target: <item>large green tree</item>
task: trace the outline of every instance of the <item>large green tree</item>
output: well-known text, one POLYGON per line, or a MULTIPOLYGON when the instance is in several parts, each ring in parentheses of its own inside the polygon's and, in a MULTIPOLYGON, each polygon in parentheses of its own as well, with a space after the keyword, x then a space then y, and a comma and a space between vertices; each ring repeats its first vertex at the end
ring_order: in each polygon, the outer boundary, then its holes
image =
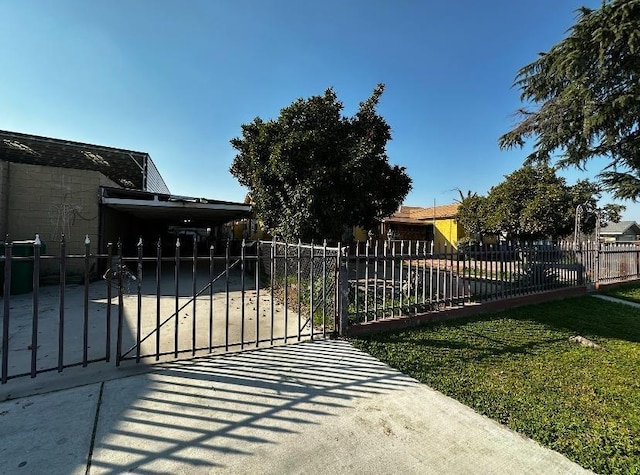
POLYGON ((242 125, 242 136, 230 140, 237 153, 230 170, 241 184, 249 188, 253 205, 258 217, 269 231, 286 239, 340 239, 345 230, 356 224, 369 230, 377 219, 392 214, 400 205, 411 188, 411 180, 403 167, 389 165, 386 149, 387 141, 391 139, 390 127, 376 111, 384 86, 379 84, 368 99, 361 103, 354 117, 342 116, 343 105, 338 99, 333 89, 327 89, 323 95, 298 100, 281 110, 278 119, 266 121, 256 117, 251 123, 242 125))
MULTIPOLYGON (((501 235, 509 239, 525 239, 557 238, 571 234, 574 229, 576 207, 582 203, 595 210, 600 193, 599 186, 587 180, 582 180, 573 185, 567 185, 565 179, 556 175, 555 170, 544 164, 526 165, 506 176, 504 181, 491 188, 486 197, 470 194, 462 199, 458 212, 458 221, 470 235, 501 235)), ((623 208, 619 205, 605 205, 607 219, 617 221, 623 208)), ((591 220, 583 224, 583 229, 593 228, 595 223, 591 220)))
POLYGON ((515 84, 521 91, 521 99, 528 106, 518 111, 518 121, 512 130, 499 139, 500 148, 522 147, 527 139, 534 138, 533 149, 527 162, 547 162, 557 158, 557 165, 583 167, 591 158, 606 157, 608 164, 598 176, 605 188, 620 198, 637 200, 640 195, 640 0, 605 0, 599 9, 580 8, 575 24, 564 39, 518 72, 515 84))

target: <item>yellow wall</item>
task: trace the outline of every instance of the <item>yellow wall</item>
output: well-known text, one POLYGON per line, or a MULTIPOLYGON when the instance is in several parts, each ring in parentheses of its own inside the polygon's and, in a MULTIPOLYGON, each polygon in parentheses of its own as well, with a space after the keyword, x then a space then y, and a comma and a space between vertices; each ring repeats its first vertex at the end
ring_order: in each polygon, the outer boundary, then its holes
POLYGON ((434 229, 434 250, 439 251, 444 251, 446 245, 447 250, 452 248, 457 249, 458 240, 465 236, 464 232, 461 226, 452 218, 446 218, 444 219, 436 219, 434 229))

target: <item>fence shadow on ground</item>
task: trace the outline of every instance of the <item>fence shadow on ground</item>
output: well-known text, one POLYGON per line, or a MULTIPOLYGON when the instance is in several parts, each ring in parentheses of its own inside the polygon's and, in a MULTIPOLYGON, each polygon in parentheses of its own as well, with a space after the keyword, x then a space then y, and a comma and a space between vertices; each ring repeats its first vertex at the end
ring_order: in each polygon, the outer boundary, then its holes
POLYGON ((256 468, 248 458, 259 455, 260 471, 274 473, 281 469, 286 471, 286 460, 294 459, 304 461, 305 457, 322 449, 323 439, 350 436, 340 432, 337 415, 353 406, 357 400, 414 386, 415 381, 342 342, 324 341, 200 359, 194 362, 177 362, 166 364, 146 377, 105 382, 103 404, 100 412, 90 473, 173 473, 186 465, 195 470, 223 470, 229 473, 255 473, 256 468), (308 439, 309 454, 295 454, 288 452, 288 443, 295 437, 308 439), (115 451, 119 454, 116 460, 112 455, 115 451))

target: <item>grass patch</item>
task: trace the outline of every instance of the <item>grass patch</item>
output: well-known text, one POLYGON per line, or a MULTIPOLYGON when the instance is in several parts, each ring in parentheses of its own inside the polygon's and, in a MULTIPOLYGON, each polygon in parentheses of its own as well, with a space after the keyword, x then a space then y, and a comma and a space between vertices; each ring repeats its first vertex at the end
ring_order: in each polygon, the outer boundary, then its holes
POLYGON ((602 292, 604 294, 613 297, 640 303, 640 282, 635 282, 633 283, 623 284, 602 292))
POLYGON ((582 466, 600 473, 640 474, 640 321, 640 310, 586 296, 515 309, 491 315, 353 339, 354 345, 426 384, 554 450, 564 454, 582 466), (603 349, 588 348, 568 341, 574 335, 580 335, 600 345, 603 349))

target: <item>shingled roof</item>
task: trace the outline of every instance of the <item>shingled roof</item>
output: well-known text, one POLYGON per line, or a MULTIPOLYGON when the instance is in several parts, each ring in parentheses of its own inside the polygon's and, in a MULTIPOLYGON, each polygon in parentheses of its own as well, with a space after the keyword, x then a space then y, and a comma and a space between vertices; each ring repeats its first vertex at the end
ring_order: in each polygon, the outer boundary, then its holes
POLYGON ((621 221, 617 223, 611 222, 606 225, 607 226, 601 228, 600 233, 602 235, 612 235, 633 234, 637 235, 640 234, 640 226, 634 221, 621 221))
POLYGON ((400 206, 402 207, 392 215, 384 219, 383 222, 391 222, 409 224, 427 224, 435 219, 441 219, 452 218, 456 215, 459 204, 447 204, 433 207, 400 206))
POLYGON ((0 159, 11 162, 65 168, 80 169, 98 171, 124 188, 142 190, 154 188, 153 191, 169 193, 168 189, 148 154, 144 152, 139 152, 83 143, 6 131, 0 131, 0 159))

